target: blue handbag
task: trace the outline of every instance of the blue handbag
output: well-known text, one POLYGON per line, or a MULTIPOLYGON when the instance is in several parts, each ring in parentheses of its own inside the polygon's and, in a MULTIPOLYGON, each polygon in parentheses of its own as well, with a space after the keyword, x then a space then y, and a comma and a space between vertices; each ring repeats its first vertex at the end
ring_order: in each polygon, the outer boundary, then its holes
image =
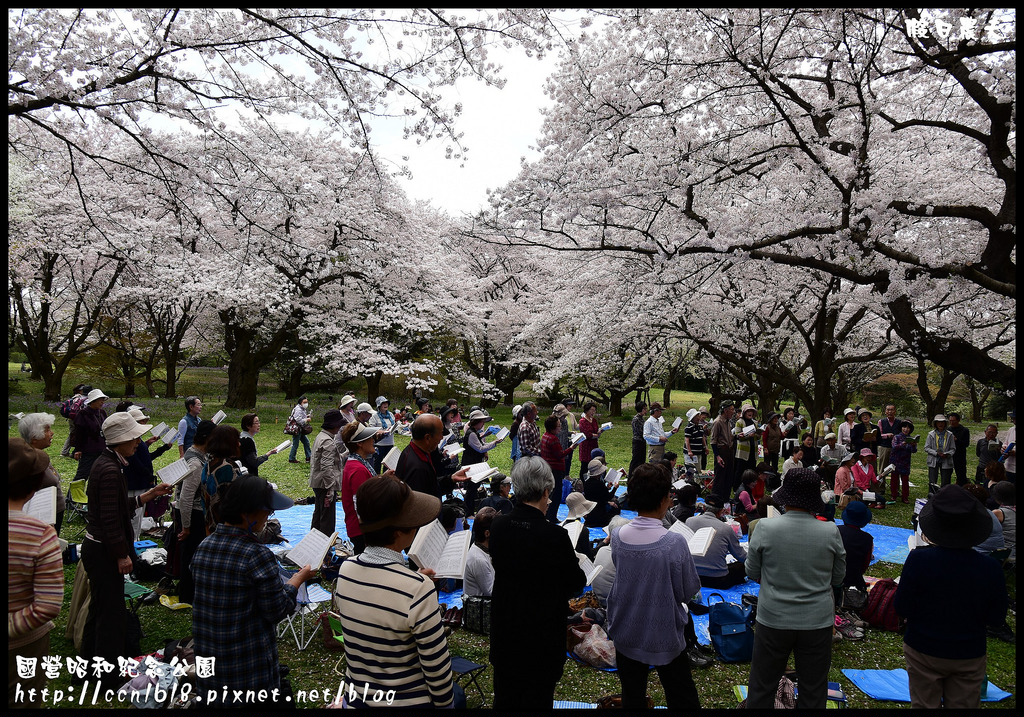
POLYGON ((709 633, 714 649, 723 662, 743 662, 750 661, 752 657, 754 638, 753 630, 752 609, 750 605, 740 605, 726 601, 720 593, 713 593, 708 597, 709 615, 709 633), (714 596, 719 598, 718 602, 711 602, 714 596))

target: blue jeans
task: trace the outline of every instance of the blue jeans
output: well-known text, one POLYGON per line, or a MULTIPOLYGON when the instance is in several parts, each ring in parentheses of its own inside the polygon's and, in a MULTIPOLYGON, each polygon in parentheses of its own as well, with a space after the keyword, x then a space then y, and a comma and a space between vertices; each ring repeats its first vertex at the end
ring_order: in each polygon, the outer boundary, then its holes
POLYGON ((300 440, 304 448, 305 454, 305 460, 309 461, 311 457, 311 449, 308 437, 304 434, 297 434, 293 436, 291 451, 290 450, 289 459, 291 461, 295 460, 300 440))

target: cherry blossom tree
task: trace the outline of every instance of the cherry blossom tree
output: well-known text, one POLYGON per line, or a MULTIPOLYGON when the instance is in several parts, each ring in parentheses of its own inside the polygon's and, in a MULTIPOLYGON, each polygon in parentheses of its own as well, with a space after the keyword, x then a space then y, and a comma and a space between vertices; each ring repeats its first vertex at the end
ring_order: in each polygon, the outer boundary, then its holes
POLYGON ((548 84, 554 102, 538 145, 544 155, 493 197, 490 210, 478 217, 472 231, 488 240, 576 253, 647 256, 651 264, 636 264, 644 273, 729 257, 811 269, 869 290, 877 307, 911 353, 1006 390, 1015 387, 1014 360, 999 349, 1012 345, 1015 290, 1015 172, 1013 160, 1015 23, 1012 11, 865 12, 848 10, 732 11, 632 10, 576 43, 548 84), (972 295, 1005 330, 983 330, 944 321, 931 308, 936 296, 972 295), (964 28, 959 38, 911 33, 915 21, 964 28))

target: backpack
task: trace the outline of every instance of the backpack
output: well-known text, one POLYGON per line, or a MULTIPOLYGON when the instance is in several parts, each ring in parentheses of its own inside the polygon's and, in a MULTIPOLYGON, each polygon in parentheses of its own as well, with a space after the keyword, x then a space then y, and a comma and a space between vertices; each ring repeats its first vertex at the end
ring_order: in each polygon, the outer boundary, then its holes
POLYGON ((80 411, 86 397, 81 395, 76 395, 64 401, 59 406, 59 413, 65 418, 73 420, 80 411))
POLYGON ((748 605, 739 605, 725 601, 724 597, 719 593, 713 593, 708 597, 709 615, 709 632, 715 651, 724 662, 749 662, 752 657, 754 638, 752 622, 752 607, 748 605), (716 595, 720 601, 712 604, 711 599, 716 595))
POLYGON ((873 627, 889 631, 898 632, 902 627, 902 619, 896 614, 894 600, 898 584, 892 579, 885 578, 877 581, 868 592, 866 605, 861 611, 861 616, 873 627))

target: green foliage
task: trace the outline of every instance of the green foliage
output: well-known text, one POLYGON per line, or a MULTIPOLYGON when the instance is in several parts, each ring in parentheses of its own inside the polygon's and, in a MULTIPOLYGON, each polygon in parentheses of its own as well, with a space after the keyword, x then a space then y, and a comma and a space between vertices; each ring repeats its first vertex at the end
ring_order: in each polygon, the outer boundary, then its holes
MULTIPOLYGON (((907 384, 907 380, 895 380, 894 376, 890 375, 881 380, 874 382, 865 388, 863 392, 863 405, 874 406, 881 408, 890 403, 895 405, 897 415, 903 417, 921 417, 924 413, 924 405, 916 390, 916 385, 912 390, 907 384)), ((964 415, 970 416, 969 404, 968 409, 964 415)))

